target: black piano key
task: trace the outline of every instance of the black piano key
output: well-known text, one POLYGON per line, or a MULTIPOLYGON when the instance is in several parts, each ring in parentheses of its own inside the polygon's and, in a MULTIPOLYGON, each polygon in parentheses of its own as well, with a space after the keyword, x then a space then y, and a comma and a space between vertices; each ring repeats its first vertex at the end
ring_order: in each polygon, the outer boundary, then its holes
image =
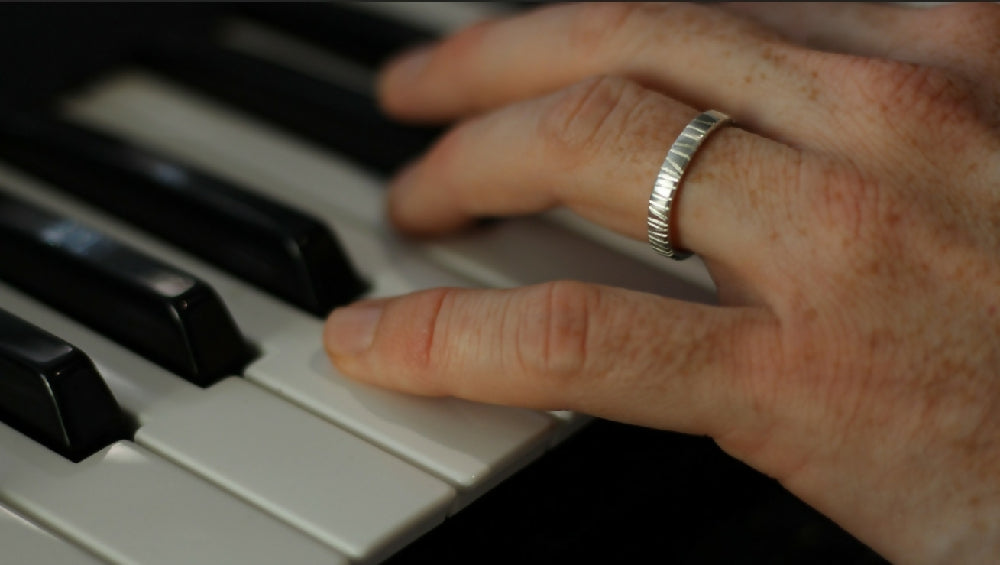
POLYGON ((414 23, 387 17, 343 3, 320 2, 312 3, 284 3, 252 2, 235 5, 243 14, 264 24, 280 29, 337 53, 375 70, 389 58, 408 48, 431 42, 437 38, 437 34, 414 23))
POLYGON ((192 34, 167 38, 154 42, 154 46, 142 50, 138 60, 140 64, 187 84, 226 103, 263 118, 287 130, 342 154, 379 175, 389 175, 424 152, 441 132, 440 128, 407 125, 392 121, 382 113, 372 96, 216 44, 192 34))
POLYGON ((58 309, 199 386, 207 386, 225 376, 240 373, 254 355, 253 349, 240 333, 222 301, 211 288, 194 277, 124 245, 80 223, 56 215, 0 191, 0 278, 58 309))
POLYGON ((367 289, 332 232, 321 221, 272 200, 227 183, 184 164, 103 133, 53 117, 0 105, 0 157, 76 196, 166 240, 321 318, 335 307, 350 302, 367 289))
POLYGON ((129 437, 129 431, 124 414, 104 381, 86 354, 63 340, 5 311, 0 308, 0 421, 8 425, 74 462, 80 461, 114 442, 129 437))

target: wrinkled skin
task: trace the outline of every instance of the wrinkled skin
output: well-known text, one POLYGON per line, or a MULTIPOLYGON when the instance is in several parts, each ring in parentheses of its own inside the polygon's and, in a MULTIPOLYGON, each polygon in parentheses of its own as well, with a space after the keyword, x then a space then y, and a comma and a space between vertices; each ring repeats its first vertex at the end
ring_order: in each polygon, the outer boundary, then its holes
POLYGON ((985 563, 1000 559, 1000 6, 985 4, 916 9, 885 5, 656 5, 619 3, 554 6, 479 25, 392 62, 380 77, 380 98, 387 113, 411 122, 455 123, 447 135, 392 183, 388 212, 398 229, 423 238, 458 229, 479 216, 532 213, 563 204, 592 221, 644 241, 648 194, 667 148, 690 119, 708 107, 728 112, 738 124, 714 133, 699 150, 681 186, 673 239, 702 257, 718 287, 719 306, 698 305, 625 290, 565 281, 512 290, 438 289, 340 308, 329 319, 324 340, 334 364, 348 376, 397 390, 545 409, 568 409, 646 426, 709 435, 726 451, 772 477, 890 560, 902 563, 985 563))

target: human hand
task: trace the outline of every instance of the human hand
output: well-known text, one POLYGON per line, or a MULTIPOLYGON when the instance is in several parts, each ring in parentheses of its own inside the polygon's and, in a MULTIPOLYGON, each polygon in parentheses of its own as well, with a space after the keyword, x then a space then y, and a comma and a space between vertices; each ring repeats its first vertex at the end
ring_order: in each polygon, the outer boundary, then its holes
POLYGON ((351 377, 414 394, 443 395, 542 409, 566 409, 651 427, 709 435, 726 451, 767 474, 889 559, 901 562, 984 562, 1000 552, 1000 6, 985 4, 916 9, 884 5, 781 5, 585 4, 549 7, 472 28, 394 63, 381 76, 380 95, 386 111, 406 121, 458 123, 424 158, 401 174, 390 187, 389 214, 400 230, 426 237, 460 228, 478 216, 534 213, 559 205, 629 236, 645 241, 647 205, 652 184, 667 149, 698 111, 714 108, 732 115, 737 125, 711 134, 684 176, 673 224, 673 242, 702 256, 718 288, 719 306, 694 304, 626 290, 565 281, 512 290, 437 289, 340 308, 328 320, 324 342, 336 367, 351 377))

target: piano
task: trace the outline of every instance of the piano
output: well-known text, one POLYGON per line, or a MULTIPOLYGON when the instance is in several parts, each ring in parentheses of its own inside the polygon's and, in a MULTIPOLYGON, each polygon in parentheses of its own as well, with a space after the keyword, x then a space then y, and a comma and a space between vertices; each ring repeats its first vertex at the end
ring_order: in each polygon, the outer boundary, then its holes
POLYGON ((349 382, 324 357, 318 334, 325 312, 345 301, 437 286, 506 287, 564 278, 611 284, 698 301, 712 301, 712 283, 697 260, 676 264, 662 261, 642 245, 602 231, 558 210, 535 217, 486 220, 470 231, 432 241, 411 242, 391 231, 381 214, 383 184, 397 167, 426 148, 440 131, 394 123, 380 115, 370 92, 374 69, 392 53, 483 18, 531 8, 531 3, 336 3, 0 4, 0 564, 381 563, 882 563, 880 557, 766 477, 727 456, 708 438, 644 429, 565 412, 539 412, 445 399, 413 398, 349 382))

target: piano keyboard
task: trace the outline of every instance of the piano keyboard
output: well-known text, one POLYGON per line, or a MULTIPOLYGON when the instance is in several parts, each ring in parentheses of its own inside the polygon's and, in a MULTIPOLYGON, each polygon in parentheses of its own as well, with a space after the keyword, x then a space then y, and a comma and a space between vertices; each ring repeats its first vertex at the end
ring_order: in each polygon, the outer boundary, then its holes
MULTIPOLYGON (((589 417, 568 412, 543 412, 397 394, 357 384, 339 375, 325 357, 320 340, 323 315, 340 302, 441 286, 510 287, 557 279, 590 281, 698 301, 712 302, 712 284, 701 264, 662 262, 642 245, 579 222, 564 212, 484 223, 472 231, 432 241, 410 242, 393 233, 383 218, 383 183, 394 167, 426 146, 436 133, 383 122, 369 108, 373 65, 403 44, 425 39, 510 8, 494 4, 368 3, 340 12, 335 5, 218 5, 185 8, 200 16, 197 37, 170 30, 137 44, 136 52, 60 90, 45 107, 0 106, 0 404, 0 563, 190 563, 379 563, 466 515, 505 481, 553 456, 568 439, 586 432, 589 417), (321 41, 325 17, 359 36, 321 41)), ((22 98, 15 87, 0 83, 0 100, 22 98)))

